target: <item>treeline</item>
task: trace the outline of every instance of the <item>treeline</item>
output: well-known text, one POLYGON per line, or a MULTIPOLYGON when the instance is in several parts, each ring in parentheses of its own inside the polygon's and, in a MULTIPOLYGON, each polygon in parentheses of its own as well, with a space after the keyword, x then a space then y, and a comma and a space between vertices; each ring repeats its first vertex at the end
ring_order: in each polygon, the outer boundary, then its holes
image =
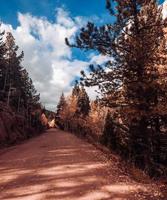
POLYGON ((94 139, 99 140, 101 136, 103 129, 105 121, 105 117, 107 113, 107 108, 103 107, 100 103, 98 99, 94 101, 90 101, 90 100, 87 93, 86 92, 85 88, 77 83, 76 83, 72 91, 71 95, 65 97, 63 93, 61 96, 59 102, 57 106, 56 119, 56 123, 61 129, 70 131, 77 134, 82 137, 83 136, 91 137, 94 139))
MULTIPOLYGON (((23 123, 21 123, 20 131, 23 131, 29 128, 33 127, 38 131, 42 131, 42 126, 40 120, 41 111, 40 96, 37 92, 29 75, 27 71, 22 64, 22 61, 24 57, 24 52, 19 53, 19 47, 15 44, 15 40, 10 32, 4 33, 6 32, 1 32, 0 35, 0 100, 1 104, 0 111, 4 113, 8 112, 15 118, 16 114, 23 123)), ((11 129, 15 128, 12 126, 17 126, 17 124, 12 124, 11 129)), ((3 119, 5 124, 5 121, 11 121, 12 117, 11 120, 7 119, 3 119)), ((31 135, 31 131, 27 131, 27 134, 31 135)), ((15 122, 10 122, 13 123, 15 122)))
MULTIPOLYGON (((167 24, 167 20, 162 17, 162 8, 156 0, 115 0, 113 4, 108 0, 106 0, 106 6, 112 16, 111 24, 106 24, 100 27, 89 22, 86 27, 82 28, 76 39, 76 43, 72 44, 66 38, 66 44, 70 46, 86 50, 94 50, 100 54, 110 57, 110 61, 100 66, 90 65, 90 73, 82 71, 82 76, 81 81, 84 86, 98 86, 102 97, 99 101, 103 108, 108 110, 106 115, 104 124, 98 121, 103 111, 100 107, 97 116, 98 120, 90 130, 94 130, 98 126, 102 125, 101 132, 103 133, 100 139, 102 142, 137 166, 146 171, 151 175, 167 175, 167 83, 166 79, 167 67, 166 28, 167 24)), ((90 115, 83 114, 79 115, 78 109, 81 111, 79 99, 84 99, 79 97, 75 101, 75 98, 69 98, 67 103, 62 95, 63 106, 67 106, 66 112, 69 112, 63 119, 69 126, 77 124, 76 131, 82 129, 87 133, 87 127, 89 127, 90 115), (73 100, 78 105, 75 112, 73 110, 73 100), (70 116, 76 120, 69 120, 70 116)), ((81 87, 80 91, 85 91, 81 87)), ((85 103, 84 108, 88 107, 85 103)))

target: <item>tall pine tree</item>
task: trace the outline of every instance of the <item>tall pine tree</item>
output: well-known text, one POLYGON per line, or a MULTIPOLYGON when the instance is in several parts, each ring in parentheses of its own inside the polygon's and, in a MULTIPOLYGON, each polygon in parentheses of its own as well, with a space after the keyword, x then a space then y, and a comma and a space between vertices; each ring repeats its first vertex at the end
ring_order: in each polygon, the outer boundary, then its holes
POLYGON ((5 96, 4 86, 5 82, 6 72, 7 74, 6 69, 7 71, 5 58, 6 50, 5 45, 3 41, 4 33, 5 32, 0 32, 0 95, 1 93, 0 98, 1 98, 0 100, 4 100, 5 96))
POLYGON ((72 97, 76 98, 77 103, 76 108, 76 115, 80 116, 85 117, 89 114, 90 106, 90 101, 85 89, 82 85, 81 88, 76 80, 76 83, 72 91, 72 97))
POLYGON ((90 108, 90 101, 88 96, 84 87, 82 86, 79 93, 77 100, 77 107, 76 114, 81 115, 79 116, 85 117, 89 114, 90 108))
POLYGON ((6 43, 5 41, 6 49, 6 72, 5 77, 4 90, 7 91, 7 104, 12 106, 15 108, 17 108, 19 103, 20 95, 20 91, 22 86, 21 83, 21 71, 22 69, 21 62, 23 58, 23 51, 19 56, 18 53, 18 47, 15 43, 15 39, 14 38, 10 32, 8 32, 6 38, 6 43))
POLYGON ((166 87, 166 82, 162 82, 163 77, 159 70, 160 65, 166 72, 167 61, 166 56, 166 42, 164 33, 164 29, 166 26, 166 20, 163 20, 162 15, 162 10, 159 6, 156 0, 114 0, 114 9, 111 8, 111 1, 107 0, 107 7, 112 15, 115 17, 115 21, 111 24, 107 24, 101 27, 97 27, 92 23, 88 23, 86 27, 81 29, 81 33, 76 38, 76 43, 71 45, 66 38, 66 44, 72 47, 76 47, 87 50, 91 49, 97 51, 101 54, 111 57, 111 61, 107 62, 104 66, 96 66, 90 65, 91 76, 87 77, 83 71, 82 73, 85 85, 90 86, 98 85, 103 97, 102 99, 106 106, 115 107, 115 119, 125 126, 128 131, 127 136, 132 147, 129 153, 142 163, 147 162, 150 158, 151 150, 149 145, 150 141, 150 128, 153 135, 160 133, 161 125, 162 122, 167 113, 165 106, 167 94, 165 89, 166 87))

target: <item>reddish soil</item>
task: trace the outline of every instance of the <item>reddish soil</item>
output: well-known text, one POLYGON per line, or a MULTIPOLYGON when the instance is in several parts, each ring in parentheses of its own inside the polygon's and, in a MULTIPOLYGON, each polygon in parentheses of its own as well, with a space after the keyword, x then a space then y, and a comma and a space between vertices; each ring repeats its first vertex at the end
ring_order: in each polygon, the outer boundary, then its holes
POLYGON ((127 175, 120 169, 120 165, 115 158, 111 156, 110 161, 102 152, 92 145, 84 141, 69 133, 54 129, 49 129, 45 134, 30 140, 23 144, 10 148, 7 150, 0 152, 0 199, 3 200, 138 200, 142 199, 155 200, 167 200, 167 197, 161 193, 161 185, 151 181, 146 184, 135 181, 127 175))

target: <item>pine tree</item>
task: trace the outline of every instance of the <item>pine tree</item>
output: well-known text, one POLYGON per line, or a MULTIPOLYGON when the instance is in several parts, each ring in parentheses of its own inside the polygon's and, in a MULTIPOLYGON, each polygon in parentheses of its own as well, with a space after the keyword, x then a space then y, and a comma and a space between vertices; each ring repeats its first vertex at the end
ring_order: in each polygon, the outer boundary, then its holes
POLYGON ((35 112, 40 109, 41 109, 41 106, 39 102, 40 96, 35 89, 35 88, 32 81, 29 77, 28 72, 23 67, 21 62, 22 62, 24 55, 22 51, 19 55, 18 51, 19 47, 15 44, 15 40, 11 33, 9 31, 6 35, 6 39, 4 43, 4 32, 1 32, 0 35, 0 101, 1 101, 5 102, 8 106, 12 108, 13 112, 16 114, 22 115, 23 118, 27 120, 27 124, 25 125, 30 128, 33 124, 33 127, 38 129, 38 131, 41 130, 40 116, 39 112, 35 112))
POLYGON ((115 126, 113 122, 112 116, 109 110, 105 119, 105 123, 102 137, 101 138, 101 142, 109 147, 110 149, 115 150, 117 149, 117 139, 116 135, 115 126))
POLYGON ((6 51, 4 41, 3 43, 4 32, 0 32, 0 95, 1 93, 0 98, 1 98, 0 100, 4 100, 5 95, 4 86, 5 82, 6 70, 6 64, 5 57, 6 51))
MULTIPOLYGON (((166 65, 166 60, 163 56, 166 52, 165 45, 165 41, 163 29, 165 25, 162 19, 161 10, 158 6, 155 0, 145 0, 141 1, 137 0, 131 0, 121 1, 117 0, 117 10, 115 15, 117 19, 114 24, 108 24, 98 28, 93 23, 88 23, 87 27, 82 29, 81 33, 76 39, 76 44, 71 46, 75 46, 84 49, 92 49, 97 50, 101 53, 109 56, 113 58, 113 61, 106 64, 105 69, 108 68, 109 70, 104 70, 104 67, 100 66, 95 67, 91 65, 90 68, 93 74, 91 78, 85 78, 85 84, 89 86, 94 85, 98 85, 100 88, 107 106, 129 106, 133 109, 146 111, 149 110, 157 104, 157 98, 161 90, 158 83, 158 77, 159 73, 157 69, 157 65, 166 65)), ((67 44, 69 44, 68 40, 66 39, 67 44)), ((108 7, 110 5, 108 0, 108 7)))
POLYGON ((18 53, 18 47, 19 46, 15 45, 15 40, 11 33, 9 32, 8 31, 6 38, 6 43, 5 41, 6 49, 6 64, 7 62, 6 69, 6 73, 5 77, 4 90, 8 92, 7 102, 8 106, 9 104, 11 105, 15 108, 17 108, 19 103, 21 86, 21 71, 22 69, 21 62, 23 58, 23 51, 19 56, 18 53))
POLYGON ((83 86, 80 87, 77 81, 76 82, 72 91, 72 96, 74 99, 75 97, 77 102, 76 109, 76 115, 78 116, 82 116, 84 117, 88 115, 89 114, 90 106, 90 101, 85 89, 83 86))
POLYGON ((26 113, 27 118, 29 118, 31 112, 39 103, 40 96, 37 92, 34 86, 32 81, 29 77, 28 72, 23 67, 21 64, 22 61, 25 53, 21 52, 22 53, 18 55, 18 51, 19 47, 15 44, 15 40, 10 31, 7 35, 5 45, 6 49, 6 53, 5 57, 6 61, 6 72, 5 77, 4 88, 7 93, 7 101, 8 105, 11 105, 18 112, 26 113))
POLYGON ((80 92, 80 89, 78 81, 75 81, 75 83, 74 87, 72 91, 72 96, 78 96, 80 92))
POLYGON ((63 92, 61 96, 58 104, 57 107, 56 115, 59 116, 61 112, 65 106, 66 104, 66 102, 65 97, 63 92))
POLYGON ((64 94, 63 92, 62 95, 60 97, 59 104, 58 102, 57 109, 55 117, 55 120, 59 127, 63 129, 64 127, 64 112, 66 108, 67 104, 64 94))
POLYGON ((77 100, 77 107, 76 114, 81 116, 85 117, 89 114, 90 108, 90 101, 88 96, 83 86, 82 86, 78 95, 77 100))
MULTIPOLYGON (((143 157, 139 160, 143 163, 150 159, 151 148, 148 144, 152 138, 150 138, 150 128, 152 132, 152 135, 159 134, 162 121, 165 123, 164 119, 167 114, 166 108, 165 107, 167 94, 166 91, 166 83, 159 69, 160 65, 166 72, 166 67, 167 61, 166 56, 166 42, 164 34, 164 29, 166 25, 166 20, 164 21, 162 17, 162 11, 156 0, 115 0, 115 9, 110 8, 112 4, 107 0, 107 7, 112 15, 115 17, 115 21, 111 24, 107 24, 101 27, 98 27, 89 22, 86 27, 81 29, 81 33, 76 38, 76 43, 71 45, 66 38, 66 44, 72 47, 76 47, 87 50, 95 50, 104 55, 111 57, 111 61, 107 62, 104 66, 96 66, 90 65, 91 74, 88 78, 84 72, 82 73, 85 86, 91 86, 98 85, 103 96, 102 100, 105 105, 115 109, 115 120, 120 121, 128 131, 127 136, 131 145, 130 155, 134 156, 137 160, 139 155, 143 157), (134 151, 134 145, 140 152, 134 151)), ((121 136, 123 140, 123 135, 121 136)))

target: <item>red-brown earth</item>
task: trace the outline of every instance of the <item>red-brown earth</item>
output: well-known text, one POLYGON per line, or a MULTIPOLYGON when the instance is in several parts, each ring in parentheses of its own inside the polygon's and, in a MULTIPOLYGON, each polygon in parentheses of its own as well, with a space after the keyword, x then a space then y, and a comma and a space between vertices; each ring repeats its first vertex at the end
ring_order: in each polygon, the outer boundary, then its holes
POLYGON ((115 156, 111 154, 110 159, 101 151, 91 144, 84 141, 69 133, 54 129, 50 129, 45 133, 22 144, 11 147, 0 151, 0 199, 3 200, 138 200, 142 199, 155 200, 167 200, 167 195, 161 191, 165 191, 165 185, 149 180, 145 183, 136 181, 122 169, 121 165, 115 157, 115 156))

